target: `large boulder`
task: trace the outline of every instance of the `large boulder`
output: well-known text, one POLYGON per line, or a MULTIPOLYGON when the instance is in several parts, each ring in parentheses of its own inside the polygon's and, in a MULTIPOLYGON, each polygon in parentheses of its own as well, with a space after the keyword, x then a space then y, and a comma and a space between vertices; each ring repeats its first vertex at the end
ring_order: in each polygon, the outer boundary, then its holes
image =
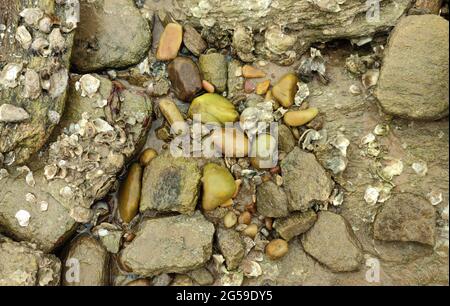
POLYGON ((386 202, 377 214, 374 224, 374 237, 379 240, 388 241, 419 242, 427 245, 434 246, 436 238, 436 212, 433 206, 425 199, 417 195, 407 193, 403 193, 394 196, 386 202))
POLYGON ((423 120, 436 120, 448 115, 449 108, 449 24, 447 20, 435 15, 423 15, 421 16, 408 16, 400 21, 391 34, 389 43, 386 49, 376 95, 384 111, 393 115, 410 119, 423 120))
POLYGON ((103 286, 108 285, 109 279, 109 255, 107 251, 100 242, 91 236, 83 235, 78 237, 71 243, 65 259, 62 276, 62 285, 67 286, 103 286))
POLYGON ((318 214, 318 220, 311 229, 301 237, 302 244, 306 252, 320 262, 335 272, 347 272, 359 269, 364 259, 360 244, 355 235, 349 223, 342 216, 327 211, 323 211, 318 214))
POLYGON ((57 124, 64 109, 68 79, 68 71, 74 36, 74 31, 67 27, 67 14, 72 8, 67 4, 56 4, 52 1, 40 1, 24 0, 20 1, 6 0, 0 2, 0 22, 7 27, 0 32, 0 153, 6 156, 6 165, 21 164, 25 162, 45 144, 57 124), (62 25, 52 25, 48 23, 51 18, 57 18, 62 25))
POLYGON ((110 68, 114 69, 127 67, 138 63, 144 59, 151 45, 151 30, 149 22, 141 14, 135 5, 134 0, 117 0, 113 1, 103 0, 94 1, 84 0, 80 0, 80 24, 75 36, 74 51, 74 55, 72 59, 72 63, 77 70, 84 73, 89 72, 103 70, 110 68))
POLYGON ((212 254, 212 246, 215 229, 213 224, 207 221, 201 213, 198 211, 191 217, 183 215, 146 220, 141 223, 135 239, 123 250, 120 256, 121 263, 131 271, 142 276, 150 276, 165 273, 184 273, 198 268, 205 264, 210 258, 212 254))
POLYGON ((89 209, 92 204, 106 195, 116 180, 117 173, 121 171, 126 161, 131 158, 140 146, 148 131, 152 106, 149 99, 139 90, 124 87, 101 77, 87 75, 82 77, 76 76, 70 80, 69 101, 54 140, 32 163, 28 165, 30 169, 10 169, 10 175, 0 181, 2 185, 0 192, 0 230, 17 239, 34 242, 44 251, 49 252, 66 240, 76 226, 77 222, 88 222, 93 215, 89 209), (89 82, 97 84, 99 88, 94 92, 85 90, 89 82), (121 91, 116 90, 116 86, 121 86, 121 91))
POLYGON ((15 242, 5 237, 0 236, 0 286, 52 286, 59 285, 60 280, 61 264, 60 260, 55 255, 48 255, 37 249, 31 244, 24 242, 15 242))

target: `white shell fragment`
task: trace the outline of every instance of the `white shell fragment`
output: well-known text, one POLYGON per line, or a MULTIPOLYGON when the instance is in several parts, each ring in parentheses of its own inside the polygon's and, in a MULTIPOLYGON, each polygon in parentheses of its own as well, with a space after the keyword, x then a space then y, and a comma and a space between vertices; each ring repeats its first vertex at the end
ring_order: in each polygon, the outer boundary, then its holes
POLYGON ((350 142, 344 135, 339 133, 333 140, 331 143, 331 144, 341 152, 342 156, 346 157, 347 155, 347 150, 350 144, 350 142))
POLYGON ((353 96, 357 96, 361 94, 362 92, 361 88, 357 85, 354 84, 349 87, 349 91, 353 96))
POLYGON ((60 29, 58 28, 56 28, 52 30, 48 38, 49 38, 49 43, 50 49, 54 52, 60 52, 64 50, 65 48, 65 40, 61 33, 60 29))
POLYGON ((44 201, 42 201, 39 203, 40 209, 40 211, 44 212, 48 210, 48 206, 49 206, 48 202, 44 201))
POLYGON ((427 163, 423 161, 419 161, 412 164, 412 168, 415 172, 416 174, 420 176, 424 176, 426 175, 428 170, 427 163))
POLYGON ((61 96, 65 91, 68 85, 68 78, 69 80, 68 71, 64 68, 51 75, 50 80, 49 95, 54 99, 61 96))
POLYGON ((364 145, 368 144, 375 141, 376 139, 375 135, 371 133, 367 134, 369 135, 364 136, 361 140, 361 144, 364 145))
POLYGON ((94 95, 98 90, 100 86, 100 80, 89 74, 85 74, 87 75, 83 75, 77 83, 76 86, 77 86, 77 90, 81 90, 81 96, 84 97, 88 96, 86 97, 92 98, 94 95))
POLYGON ((0 85, 6 88, 13 88, 17 87, 18 83, 17 80, 19 75, 23 68, 23 64, 9 63, 3 69, 0 73, 0 85))
POLYGON ((44 13, 41 9, 37 8, 27 8, 22 11, 21 11, 19 15, 24 18, 25 23, 31 26, 37 25, 40 19, 43 18, 44 14, 44 13))
POLYGON ((114 129, 109 123, 102 119, 98 118, 94 120, 93 123, 97 132, 99 133, 103 133, 107 132, 114 131, 114 129))
POLYGON ((0 122, 12 123, 15 122, 21 122, 26 120, 30 118, 29 114, 22 108, 12 105, 8 104, 4 104, 0 106, 0 122))
POLYGON ((20 210, 15 214, 15 218, 16 218, 18 222, 21 227, 26 227, 29 225, 29 221, 31 217, 30 213, 28 211, 24 210, 20 210))
POLYGON ((66 187, 61 188, 60 193, 61 196, 66 199, 71 199, 73 197, 73 193, 72 189, 68 186, 64 186, 66 187))
POLYGON ((265 130, 268 124, 274 120, 273 113, 273 107, 271 101, 266 101, 268 102, 263 102, 254 107, 249 107, 244 110, 241 115, 240 120, 240 125, 243 130, 249 135, 253 135, 260 131, 265 130))
POLYGON ((56 125, 57 124, 60 122, 61 116, 58 112, 51 110, 50 110, 47 115, 48 115, 48 118, 51 123, 56 125))
POLYGON ((0 170, 0 181, 5 178, 9 176, 9 174, 7 170, 3 168, 1 169, 0 170))
POLYGON ((309 88, 307 84, 305 83, 297 83, 298 90, 295 96, 294 104, 297 106, 299 106, 307 99, 310 94, 309 88))
POLYGON ((50 46, 49 42, 45 39, 41 37, 40 37, 36 39, 35 39, 32 44, 31 47, 32 50, 38 54, 44 57, 48 57, 51 53, 51 51, 49 47, 50 46))
POLYGON ((15 37, 22 47, 23 48, 27 50, 30 48, 32 41, 32 37, 31 35, 25 26, 19 26, 16 31, 15 37))
POLYGON ((27 193, 25 196, 25 200, 30 203, 35 203, 36 201, 37 200, 35 195, 31 193, 27 193))
POLYGON ((385 124, 378 124, 374 129, 373 133, 378 136, 383 136, 387 135, 390 129, 389 125, 385 124))
POLYGON ((261 275, 262 275, 262 269, 260 265, 260 264, 255 261, 245 260, 241 265, 241 269, 243 270, 244 276, 249 277, 257 277, 261 275))
POLYGON ((368 89, 375 86, 378 82, 380 71, 377 69, 369 69, 362 77, 362 82, 365 88, 368 89))
POLYGON ((27 69, 25 75, 24 86, 24 90, 23 94, 24 98, 35 99, 39 97, 41 93, 41 87, 39 74, 34 70, 32 69, 27 69))
POLYGON ((52 26, 53 25, 51 20, 49 17, 45 16, 39 22, 38 27, 40 31, 46 34, 50 33, 52 26))
POLYGON ((439 204, 443 201, 443 194, 436 191, 430 191, 426 196, 430 203, 434 206, 438 205, 439 204))
POLYGON ((380 194, 380 193, 379 189, 371 186, 369 186, 366 190, 365 192, 364 199, 368 205, 375 205, 378 201, 380 194))
POLYGON ((392 180, 394 176, 398 176, 402 173, 404 168, 403 163, 401 160, 396 159, 392 159, 388 162, 390 163, 382 170, 383 177, 389 180, 392 180))
POLYGON ((36 183, 33 175, 33 172, 29 171, 25 178, 26 182, 29 186, 34 187, 36 183))

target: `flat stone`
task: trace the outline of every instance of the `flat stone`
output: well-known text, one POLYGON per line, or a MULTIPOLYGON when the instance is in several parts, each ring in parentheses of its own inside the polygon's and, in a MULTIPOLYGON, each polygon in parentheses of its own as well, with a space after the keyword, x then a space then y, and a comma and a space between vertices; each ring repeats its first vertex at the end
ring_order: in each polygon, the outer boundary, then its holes
POLYGON ((306 211, 313 205, 315 201, 320 202, 327 201, 333 189, 334 184, 329 175, 319 163, 313 154, 302 151, 300 148, 296 147, 281 163, 282 174, 284 181, 284 188, 286 192, 288 200, 288 206, 290 211, 306 211))
POLYGON ((189 272, 190 279, 191 278, 198 284, 202 286, 212 285, 214 282, 214 278, 211 273, 210 271, 205 268, 200 268, 189 272))
POLYGON ((84 235, 77 238, 71 243, 66 257, 62 275, 62 284, 65 286, 103 286, 108 285, 109 279, 109 256, 107 251, 99 241, 91 236, 84 235))
POLYGON ((449 107, 449 24, 444 18, 434 15, 424 15, 420 16, 409 16, 401 19, 391 34, 386 50, 376 93, 378 99, 384 111, 393 115, 415 120, 436 120, 448 115, 449 107))
POLYGON ((234 270, 238 268, 245 255, 245 247, 242 239, 239 233, 233 229, 223 229, 219 228, 217 231, 217 241, 219 249, 224 257, 226 262, 227 270, 234 270))
POLYGON ((148 20, 144 19, 132 0, 96 1, 80 0, 80 23, 75 35, 74 52, 72 59, 72 63, 78 71, 86 73, 99 70, 123 68, 137 64, 144 59, 151 45, 151 29, 148 20))
POLYGON ((176 95, 180 100, 187 102, 191 102, 195 96, 202 88, 202 82, 199 69, 197 65, 194 61, 189 58, 185 57, 178 57, 169 64, 168 69, 169 78, 171 82, 176 95))
POLYGON ((363 254, 360 248, 360 244, 353 232, 349 223, 342 216, 326 211, 321 211, 318 215, 318 219, 312 228, 305 234, 301 238, 302 244, 306 252, 320 262, 335 272, 347 272, 354 271, 359 269, 364 259, 363 254))
POLYGON ((196 29, 190 25, 185 25, 184 28, 183 38, 183 42, 187 49, 193 54, 198 57, 207 49, 207 45, 202 36, 198 33, 196 29))
POLYGON ((425 199, 417 195, 406 193, 397 194, 388 200, 379 211, 374 222, 374 238, 379 240, 388 241, 418 242, 424 244, 434 246, 436 238, 436 212, 433 206, 425 199))
POLYGON ((212 254, 212 243, 215 230, 213 224, 207 221, 200 212, 196 212, 192 217, 181 215, 171 217, 167 217, 155 219, 149 219, 142 222, 135 238, 122 252, 120 256, 120 261, 134 273, 144 276, 148 276, 157 275, 163 273, 182 273, 199 268, 209 260, 212 254))
POLYGON ((283 218, 276 219, 273 224, 273 226, 277 232, 284 240, 288 241, 295 237, 300 235, 306 232, 313 226, 317 219, 317 214, 313 210, 309 210, 306 212, 296 212, 287 217, 283 218))
POLYGON ((266 217, 272 217, 276 218, 285 217, 289 215, 287 196, 283 189, 275 184, 273 181, 267 181, 257 187, 257 211, 262 215, 266 217))
POLYGON ((169 152, 157 157, 145 168, 143 178, 140 208, 141 212, 154 209, 159 211, 170 212, 177 212, 192 215, 197 204, 200 188, 201 173, 195 160, 186 158, 178 158, 172 157, 169 152))
POLYGON ((5 237, 0 236, 0 286, 59 286, 61 269, 61 262, 56 256, 49 254, 45 254, 33 245, 25 242, 15 242, 5 237))
POLYGON ((209 54, 205 54, 200 56, 199 61, 200 69, 203 75, 204 79, 214 85, 217 91, 221 93, 225 91, 227 87, 227 83, 228 71, 226 59, 224 55, 217 53, 211 53, 209 54))

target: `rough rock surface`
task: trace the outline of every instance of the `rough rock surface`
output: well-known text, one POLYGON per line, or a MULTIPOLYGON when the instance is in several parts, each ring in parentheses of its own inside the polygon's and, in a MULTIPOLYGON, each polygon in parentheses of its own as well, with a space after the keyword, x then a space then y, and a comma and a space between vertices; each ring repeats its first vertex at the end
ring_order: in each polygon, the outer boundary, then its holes
POLYGON ((435 15, 423 15, 419 16, 408 16, 400 21, 391 34, 389 43, 386 49, 376 94, 384 111, 396 116, 419 120, 436 120, 448 115, 449 109, 449 22, 443 18, 435 15))
POLYGON ((297 212, 293 213, 287 217, 281 218, 275 220, 273 226, 277 232, 284 240, 288 241, 295 237, 300 235, 306 232, 313 226, 317 219, 317 214, 313 210, 309 210, 306 212, 297 212))
POLYGON ((59 285, 60 280, 61 264, 60 260, 55 255, 45 255, 42 251, 38 250, 31 244, 23 242, 15 242, 5 237, 0 236, 0 286, 50 286, 59 285))
POLYGON ((80 19, 80 24, 75 36, 74 51, 74 55, 72 58, 72 63, 78 71, 86 73, 110 68, 114 69, 127 67, 139 63, 145 57, 151 45, 151 31, 148 20, 144 19, 132 0, 117 0, 113 1, 103 0, 97 1, 81 0, 80 19))
POLYGON ((149 209, 168 212, 172 211, 192 215, 195 209, 200 191, 201 175, 200 171, 195 160, 186 158, 178 158, 172 157, 168 151, 166 154, 158 156, 151 163, 144 171, 141 196, 140 211, 143 212, 149 209))
POLYGON ((286 153, 290 153, 295 147, 296 145, 296 141, 290 129, 285 125, 280 125, 278 128, 278 145, 280 150, 286 153))
POLYGON ((243 242, 238 232, 232 229, 217 229, 217 241, 219 249, 223 255, 226 261, 226 265, 228 270, 234 270, 238 268, 245 254, 245 247, 243 242))
POLYGON ((289 211, 305 211, 311 207, 314 203, 315 200, 320 202, 327 201, 332 191, 334 184, 330 177, 320 164, 318 162, 313 154, 302 151, 300 148, 296 147, 293 151, 291 151, 281 163, 282 174, 284 181, 284 187, 287 194, 289 207, 289 211))
MULTIPOLYGON (((221 1, 219 6, 215 0, 177 0, 176 2, 188 19, 195 26, 202 26, 214 33, 222 33, 223 30, 232 32, 239 27, 251 28, 258 37, 258 43, 254 43, 255 54, 283 63, 290 63, 309 48, 312 43, 341 38, 358 38, 371 35, 376 32, 386 30, 394 26, 399 17, 403 15, 410 5, 411 0, 385 0, 380 2, 379 20, 373 18, 371 12, 367 13, 367 6, 362 4, 361 0, 348 0, 340 6, 337 1, 315 1, 301 0, 257 1, 249 0, 239 1, 229 0, 221 1), (281 31, 282 27, 286 32, 281 31)), ((219 34, 216 40, 221 40, 219 34)))
POLYGON ((103 286, 108 285, 108 277, 109 256, 107 251, 98 240, 90 236, 84 235, 75 239, 71 244, 66 257, 62 275, 62 284, 65 286, 103 286))
MULTIPOLYGON (((62 115, 66 98, 66 94, 69 62, 71 54, 74 35, 74 31, 67 33, 61 32, 66 47, 61 51, 52 52, 45 57, 38 53, 24 47, 15 37, 15 33, 27 23, 18 14, 27 8, 39 8, 55 16, 65 22, 66 5, 56 5, 51 1, 39 1, 24 0, 18 1, 6 0, 0 2, 0 24, 7 26, 5 30, 0 32, 0 105, 9 104, 22 108, 30 115, 29 119, 15 123, 11 123, 0 121, 0 154, 6 155, 9 164, 21 164, 25 162, 45 144, 59 120, 54 118, 51 113, 62 115), (6 73, 12 65, 19 65, 16 76, 11 79, 5 80, 6 73), (51 86, 46 90, 40 89, 46 85, 51 86)), ((32 37, 30 43, 38 38, 48 40, 50 36, 28 26, 28 30, 24 30, 32 37)), ((55 26, 55 31, 60 28, 55 26)))
POLYGON ((183 273, 198 268, 207 262, 210 258, 212 254, 212 243, 215 230, 213 224, 207 221, 199 211, 192 216, 179 215, 177 216, 146 220, 142 222, 136 237, 121 253, 121 262, 132 271, 137 274, 144 276, 149 276, 164 273, 183 273))
POLYGON ((312 228, 305 234, 301 238, 302 244, 306 252, 335 272, 345 272, 359 269, 363 261, 363 255, 358 241, 350 225, 342 216, 327 211, 323 211, 318 213, 318 219, 312 228))
POLYGON ((204 79, 214 85, 217 91, 221 93, 225 91, 227 87, 228 68, 225 56, 221 54, 217 53, 211 53, 209 54, 205 54, 200 56, 199 61, 199 65, 204 79))
POLYGON ((287 196, 283 189, 275 184, 273 181, 267 181, 257 187, 257 211, 262 215, 266 217, 272 217, 276 218, 285 217, 289 215, 287 196))
POLYGON ((48 149, 41 154, 29 166, 33 174, 35 184, 26 180, 27 174, 12 168, 8 177, 1 180, 2 187, 0 191, 0 230, 20 240, 30 241, 37 244, 39 248, 46 252, 63 243, 76 226, 76 222, 88 222, 91 216, 90 206, 96 201, 104 197, 115 182, 117 173, 121 170, 125 162, 135 153, 147 132, 152 107, 149 100, 142 93, 131 88, 118 92, 112 82, 99 76, 100 83, 98 91, 91 97, 81 97, 82 91, 75 89, 81 77, 77 76, 70 80, 69 101, 54 140, 49 145, 48 149), (28 226, 21 226, 15 216, 19 210, 26 210, 31 216, 28 226), (42 210, 40 205, 44 202, 49 205, 47 210, 42 210), (104 101, 109 103, 104 107, 99 107, 104 101), (122 100, 121 105, 117 104, 120 96, 122 100), (65 164, 59 161, 66 160, 65 164), (85 183, 88 178, 89 184, 85 183))
POLYGON ((417 195, 405 193, 394 196, 385 203, 378 213, 374 223, 374 238, 385 241, 392 241, 417 242, 429 245, 433 247, 435 243, 436 227, 436 212, 433 206, 425 199, 417 195))

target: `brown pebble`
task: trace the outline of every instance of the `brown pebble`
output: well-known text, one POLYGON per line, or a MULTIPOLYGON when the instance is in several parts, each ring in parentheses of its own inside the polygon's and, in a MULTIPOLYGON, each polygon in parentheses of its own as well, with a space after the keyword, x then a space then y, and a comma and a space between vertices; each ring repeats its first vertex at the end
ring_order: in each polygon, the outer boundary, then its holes
POLYGON ((270 173, 273 174, 277 174, 281 173, 281 169, 280 166, 276 166, 276 167, 270 169, 270 173))
POLYGON ((266 73, 252 66, 248 65, 244 65, 244 66, 242 69, 242 73, 244 77, 245 78, 249 79, 254 78, 262 78, 266 76, 266 73))
POLYGON ((199 69, 197 65, 194 61, 189 58, 185 57, 176 57, 168 66, 168 75, 177 98, 185 102, 191 102, 195 96, 202 88, 202 82, 199 69))
POLYGON ((141 166, 144 167, 148 166, 150 163, 158 154, 154 149, 148 148, 141 153, 139 160, 141 166))
POLYGON ((250 212, 246 211, 245 211, 241 213, 238 219, 238 223, 240 224, 244 224, 249 225, 251 222, 252 216, 250 212))
POLYGON ((269 217, 266 217, 264 221, 265 221, 265 225, 268 230, 272 230, 273 228, 273 219, 269 217))
POLYGON ((119 191, 119 213, 121 218, 125 223, 129 223, 138 213, 141 194, 141 184, 142 174, 143 170, 139 163, 134 163, 130 168, 129 172, 119 191))
POLYGON ((207 45, 199 32, 193 27, 187 24, 184 28, 183 40, 184 44, 189 51, 193 54, 198 57, 207 49, 207 45))
POLYGON ((165 28, 160 38, 160 39, 156 55, 157 60, 164 61, 174 60, 177 56, 181 46, 183 37, 183 30, 181 25, 174 23, 169 23, 165 28))
POLYGON ((246 80, 244 84, 244 91, 249 94, 249 93, 253 93, 255 91, 256 87, 254 83, 250 80, 246 80))
POLYGON ((251 203, 247 205, 246 205, 245 209, 249 212, 253 214, 257 213, 256 212, 256 207, 255 203, 251 203))
POLYGON ((266 255, 272 260, 276 260, 281 258, 287 254, 288 250, 288 244, 285 240, 279 239, 274 239, 267 245, 265 251, 266 251, 266 255))
POLYGON ((205 91, 209 93, 213 93, 215 92, 215 88, 214 85, 213 85, 209 82, 205 80, 202 81, 202 86, 205 91))
POLYGON ((235 213, 231 211, 227 213, 224 218, 224 226, 227 228, 232 228, 237 223, 238 219, 235 213))
POLYGON ((255 224, 251 224, 247 226, 243 232, 243 234, 253 239, 255 238, 258 232, 258 226, 255 224))

